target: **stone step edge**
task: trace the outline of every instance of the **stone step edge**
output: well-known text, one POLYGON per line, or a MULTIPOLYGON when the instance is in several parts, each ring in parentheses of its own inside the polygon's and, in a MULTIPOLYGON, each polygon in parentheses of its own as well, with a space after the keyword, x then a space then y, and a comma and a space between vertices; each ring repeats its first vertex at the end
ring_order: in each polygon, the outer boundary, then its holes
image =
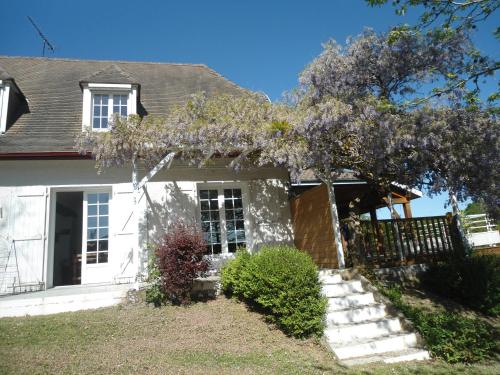
POLYGON ((388 316, 383 318, 370 319, 358 322, 352 323, 347 323, 333 324, 335 323, 328 324, 328 321, 326 329, 338 329, 349 328, 363 325, 364 324, 370 324, 377 323, 385 321, 396 320, 400 321, 399 317, 388 316))
POLYGON ((365 345, 374 343, 388 339, 391 339, 399 337, 403 337, 412 335, 416 335, 412 332, 403 330, 403 331, 397 333, 393 333, 386 335, 378 336, 374 338, 358 340, 348 341, 341 343, 341 344, 329 341, 328 342, 332 349, 336 349, 352 347, 360 345, 365 345))
POLYGON ((342 309, 335 309, 327 310, 327 314, 331 312, 332 313, 342 312, 360 310, 365 308, 376 307, 380 307, 386 309, 387 309, 387 307, 384 303, 377 302, 364 305, 356 305, 351 307, 347 307, 342 309))
POLYGON ((388 352, 372 355, 357 357, 341 360, 340 363, 345 366, 357 366, 366 364, 371 363, 379 362, 386 363, 393 363, 409 361, 420 360, 426 360, 431 358, 428 351, 424 349, 420 348, 412 348, 405 350, 388 352))

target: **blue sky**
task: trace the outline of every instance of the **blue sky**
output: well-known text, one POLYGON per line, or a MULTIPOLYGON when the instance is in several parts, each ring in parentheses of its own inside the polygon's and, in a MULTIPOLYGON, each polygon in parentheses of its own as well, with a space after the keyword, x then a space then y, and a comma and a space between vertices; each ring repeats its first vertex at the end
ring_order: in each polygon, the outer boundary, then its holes
MULTIPOLYGON (((367 26, 383 32, 391 25, 401 22, 411 23, 416 19, 413 11, 405 19, 396 15, 391 7, 369 8, 363 0, 319 0, 297 1, 293 0, 241 1, 212 0, 184 1, 94 1, 50 1, 2 0, 1 7, 3 16, 0 25, 0 55, 40 56, 42 48, 40 39, 26 17, 30 14, 56 48, 56 52, 47 56, 70 58, 199 63, 204 63, 243 87, 264 92, 273 100, 279 99, 283 92, 295 87, 299 73, 321 50, 321 44, 331 37, 343 43, 349 35, 357 35, 367 26)), ((483 25, 474 39, 480 49, 498 58, 498 43, 490 36, 495 24, 492 20, 483 25)), ((420 216, 444 213, 445 196, 433 199, 421 198, 413 202, 414 215, 420 216)))

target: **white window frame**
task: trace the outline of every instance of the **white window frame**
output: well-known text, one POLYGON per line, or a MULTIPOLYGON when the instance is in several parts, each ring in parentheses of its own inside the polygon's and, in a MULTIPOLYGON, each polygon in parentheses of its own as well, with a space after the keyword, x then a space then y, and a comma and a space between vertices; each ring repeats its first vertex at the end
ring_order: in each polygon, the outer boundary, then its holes
POLYGON ((93 131, 109 131, 109 121, 112 120, 113 114, 113 95, 128 95, 127 102, 127 115, 137 114, 137 96, 138 86, 131 84, 116 84, 94 83, 86 83, 82 85, 83 93, 82 127, 82 131, 87 128, 93 131), (108 95, 108 128, 98 129, 93 129, 93 97, 95 94, 104 95, 108 95))
POLYGON ((11 87, 9 82, 4 81, 0 80, 0 134, 6 133, 7 121, 8 108, 10 93, 10 89, 11 87))
POLYGON ((252 227, 250 217, 249 193, 247 184, 238 182, 215 182, 211 183, 196 183, 196 190, 197 216, 197 225, 201 230, 201 215, 200 190, 217 190, 218 194, 219 216, 221 228, 221 254, 213 254, 214 257, 220 256, 224 257, 231 256, 235 253, 230 253, 228 249, 226 221, 226 213, 224 207, 224 189, 240 189, 242 194, 242 200, 244 220, 246 249, 251 252, 253 248, 252 227))
MULTIPOLYGON (((111 222, 112 200, 112 193, 111 189, 90 189, 86 190, 83 190, 83 195, 82 230, 82 268, 85 267, 88 269, 97 268, 108 267, 111 263, 111 222), (100 193, 108 193, 108 249, 107 251, 108 255, 107 262, 102 262, 100 264, 96 258, 96 263, 87 263, 87 259, 88 219, 88 194, 98 194, 100 193)), ((98 256, 97 252, 95 256, 98 256)))

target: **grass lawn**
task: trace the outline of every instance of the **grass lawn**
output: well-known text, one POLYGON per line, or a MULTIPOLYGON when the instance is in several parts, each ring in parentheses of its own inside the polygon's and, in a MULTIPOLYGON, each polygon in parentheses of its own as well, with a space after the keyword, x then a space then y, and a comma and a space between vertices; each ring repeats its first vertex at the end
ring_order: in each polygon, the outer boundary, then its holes
POLYGON ((216 300, 205 303, 198 303, 186 308, 178 307, 151 308, 140 304, 49 316, 0 319, 0 374, 58 374, 81 373, 85 374, 134 373, 138 374, 177 373, 193 374, 200 373, 270 373, 297 374, 318 373, 363 374, 447 374, 452 373, 475 374, 500 374, 500 365, 496 363, 467 366, 451 366, 439 361, 398 365, 380 365, 349 369, 342 367, 335 361, 334 356, 317 341, 292 339, 265 323, 259 314, 247 310, 244 304, 221 297, 216 300))

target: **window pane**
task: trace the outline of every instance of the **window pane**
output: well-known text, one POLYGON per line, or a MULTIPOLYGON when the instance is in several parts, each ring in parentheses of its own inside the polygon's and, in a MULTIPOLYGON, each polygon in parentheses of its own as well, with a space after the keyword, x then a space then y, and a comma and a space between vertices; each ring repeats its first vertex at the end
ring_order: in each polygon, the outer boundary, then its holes
POLYGON ((93 252, 97 251, 97 241, 88 241, 87 244, 87 252, 93 252))
POLYGON ((227 234, 227 239, 228 243, 235 242, 236 240, 236 236, 235 231, 228 231, 227 234))
POLYGON ((232 189, 224 189, 224 197, 227 198, 231 198, 233 196, 232 193, 232 189))
POLYGON ((245 241, 245 232, 242 230, 238 230, 237 233, 237 241, 240 242, 241 242, 245 241))
POLYGON ((88 205, 88 215, 97 215, 97 206, 95 205, 88 205))
POLYGON ((206 212, 201 212, 201 220, 205 222, 210 221, 210 214, 207 210, 206 212))
POLYGON ((236 209, 234 210, 235 218, 239 220, 243 220, 243 209, 236 209))
POLYGON ((88 204, 93 204, 97 203, 97 194, 88 194, 88 204))
POLYGON ((99 214, 102 215, 108 215, 108 205, 106 204, 104 205, 100 205, 99 208, 99 214))
POLYGON ((211 220, 214 221, 219 221, 219 212, 217 211, 211 211, 211 220))
POLYGON ((230 199, 226 199, 224 203, 225 209, 232 209, 233 207, 233 201, 230 199))
POLYGON ((216 199, 218 198, 218 194, 217 190, 209 190, 209 195, 210 199, 216 199))
POLYGON ((211 231, 220 233, 220 222, 212 222, 211 225, 211 231))
POLYGON ((108 240, 103 240, 99 241, 99 251, 107 251, 108 249, 108 240))
POLYGON ((92 253, 87 252, 87 264, 92 264, 96 263, 97 257, 97 253, 94 252, 92 253))
POLYGON ((236 252, 237 246, 237 244, 235 243, 229 243, 228 246, 228 250, 231 254, 232 253, 236 252))
POLYGON ((231 209, 230 211, 226 211, 226 219, 229 220, 233 220, 234 218, 234 213, 231 209))
POLYGON ((207 200, 204 200, 200 201, 201 206, 201 210, 205 211, 209 210, 209 201, 207 200))
POLYGON ((209 198, 209 194, 208 190, 200 190, 199 195, 200 195, 200 199, 207 199, 209 198))
POLYGON ((107 203, 108 203, 109 198, 109 194, 107 193, 100 193, 99 196, 99 202, 100 204, 107 203))
POLYGON ((233 197, 236 198, 241 198, 241 189, 233 189, 233 197))
POLYGON ((236 221, 236 229, 244 229, 244 222, 243 220, 240 220, 236 221))
POLYGON ((98 255, 98 263, 107 263, 108 259, 108 252, 99 252, 98 255))
POLYGON ((214 199, 210 200, 210 209, 213 210, 217 210, 218 208, 218 200, 212 200, 214 199))
POLYGON ((97 217, 93 216, 95 217, 88 217, 88 221, 87 222, 88 228, 96 228, 97 226, 97 217))
POLYGON ((107 227, 108 225, 108 216, 100 216, 99 219, 99 227, 107 227))
POLYGON ((242 200, 240 199, 235 199, 234 202, 234 207, 237 208, 242 208, 242 200))
POLYGON ((108 237, 108 229, 106 228, 100 228, 99 231, 99 239, 107 239, 108 237))
POLYGON ((212 250, 214 254, 220 254, 222 252, 222 248, 220 244, 216 245, 214 245, 212 246, 212 250))
POLYGON ((97 238, 97 229, 88 229, 87 232, 87 239, 90 240, 96 240, 97 238))
POLYGON ((210 222, 202 222, 201 225, 202 231, 205 232, 209 232, 211 227, 210 222))
POLYGON ((127 116, 127 106, 122 106, 121 109, 121 116, 125 116, 123 117, 127 116))

